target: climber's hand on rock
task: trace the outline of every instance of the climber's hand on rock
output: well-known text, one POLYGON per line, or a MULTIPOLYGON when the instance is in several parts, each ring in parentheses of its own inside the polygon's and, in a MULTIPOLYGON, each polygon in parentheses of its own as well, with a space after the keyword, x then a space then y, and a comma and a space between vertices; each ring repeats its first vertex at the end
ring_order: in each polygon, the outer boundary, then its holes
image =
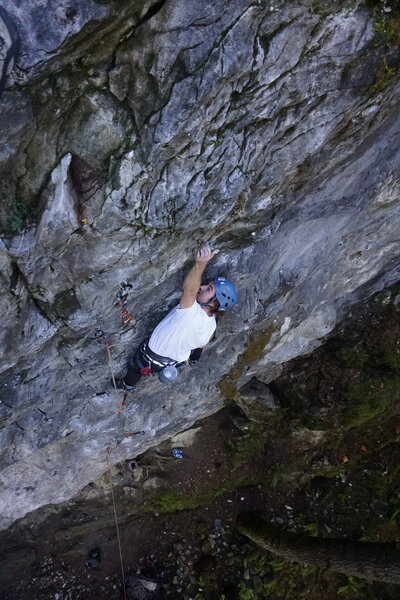
POLYGON ((219 251, 218 249, 212 250, 210 246, 206 243, 198 252, 196 258, 196 263, 203 264, 205 264, 209 262, 219 251))

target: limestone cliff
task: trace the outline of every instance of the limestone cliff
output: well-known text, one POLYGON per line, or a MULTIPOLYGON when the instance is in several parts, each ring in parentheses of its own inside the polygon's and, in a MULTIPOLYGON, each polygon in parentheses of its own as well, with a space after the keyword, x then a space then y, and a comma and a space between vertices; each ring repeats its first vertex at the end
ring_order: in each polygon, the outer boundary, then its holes
POLYGON ((371 10, 361 2, 274 1, 264 0, 130 2, 126 0, 17 0, 1 9, 2 65, 0 184, 3 238, 0 243, 2 327, 0 461, 1 527, 5 527, 37 506, 66 500, 117 461, 133 456, 219 408, 227 395, 233 397, 254 375, 266 384, 275 378, 281 364, 320 345, 352 303, 399 279, 400 126, 398 116, 399 79, 395 71, 400 55, 397 43, 377 42, 371 10), (180 283, 200 242, 208 241, 222 250, 208 272, 230 275, 238 284, 241 303, 226 316, 198 368, 185 370, 172 388, 153 380, 140 383, 125 413, 116 410, 122 399, 112 391, 106 348, 95 332, 100 328, 112 343, 111 354, 115 373, 121 372, 131 352, 179 297, 180 283), (122 280, 133 285, 127 303, 135 318, 121 327, 117 293, 122 280))

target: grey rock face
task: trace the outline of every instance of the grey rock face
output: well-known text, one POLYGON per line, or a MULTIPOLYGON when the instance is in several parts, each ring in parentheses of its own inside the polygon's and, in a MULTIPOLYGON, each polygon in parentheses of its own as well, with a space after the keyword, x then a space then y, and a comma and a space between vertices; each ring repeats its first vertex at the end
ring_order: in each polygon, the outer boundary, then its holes
POLYGON ((373 86, 383 51, 373 45, 373 24, 368 11, 355 1, 351 7, 329 3, 319 13, 312 2, 219 2, 135 4, 128 2, 65 2, 15 3, 8 10, 18 29, 22 48, 0 101, 0 117, 4 140, 0 156, 3 238, 1 245, 1 362, 0 499, 2 528, 40 505, 66 500, 116 462, 131 457, 218 409, 226 395, 233 396, 254 377, 266 384, 276 376, 282 363, 319 346, 352 303, 399 279, 399 241, 400 153, 398 108, 399 82, 396 76, 380 89, 373 86), (238 284, 241 303, 226 315, 198 367, 185 370, 173 387, 153 380, 141 382, 122 413, 123 393, 112 390, 108 349, 114 374, 121 373, 130 354, 178 299, 182 278, 200 241, 208 241, 221 249, 207 273, 230 275, 238 284), (118 287, 126 279, 133 287, 127 303, 134 318, 122 328, 119 318, 118 287), (95 332, 101 328, 111 347, 95 332), (19 227, 28 213, 26 228, 19 227))
POLYGON ((18 32, 14 22, 7 12, 3 7, 0 7, 0 93, 2 92, 8 76, 11 72, 14 66, 16 57, 19 55, 20 43, 18 32))

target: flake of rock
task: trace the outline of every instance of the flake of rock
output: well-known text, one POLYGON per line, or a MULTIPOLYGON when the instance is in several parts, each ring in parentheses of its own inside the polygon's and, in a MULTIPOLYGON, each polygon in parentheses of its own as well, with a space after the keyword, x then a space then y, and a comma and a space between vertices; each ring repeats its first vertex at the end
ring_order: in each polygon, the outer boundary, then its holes
POLYGON ((108 73, 110 90, 117 98, 121 101, 125 99, 128 91, 129 81, 130 76, 131 72, 130 68, 128 64, 124 64, 117 67, 113 69, 108 73))

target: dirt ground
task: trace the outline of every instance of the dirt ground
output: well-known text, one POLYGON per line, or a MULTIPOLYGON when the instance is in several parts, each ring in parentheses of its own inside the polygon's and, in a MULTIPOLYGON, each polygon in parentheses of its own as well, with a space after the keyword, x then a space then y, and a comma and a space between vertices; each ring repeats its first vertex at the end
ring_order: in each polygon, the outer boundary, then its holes
POLYGON ((124 572, 123 579, 111 495, 106 488, 102 498, 79 497, 75 503, 52 508, 26 518, 0 538, 0 598, 4 600, 115 600, 124 598, 123 580, 127 600, 245 600, 278 599, 337 600, 343 599, 398 600, 400 586, 370 582, 287 561, 261 550, 235 530, 237 515, 247 511, 257 512, 272 525, 306 535, 369 541, 400 541, 400 505, 400 436, 399 327, 398 291, 395 287, 362 304, 322 348, 285 366, 282 376, 270 386, 279 405, 263 423, 249 419, 234 403, 193 427, 192 431, 119 466, 112 474, 124 572), (140 592, 135 577, 154 587, 140 592), (100 560, 87 564, 90 552, 97 549, 100 560), (179 446, 184 458, 173 458, 172 448, 179 446))
MULTIPOLYGON (((192 445, 183 449, 183 459, 174 459, 169 445, 157 449, 156 457, 150 452, 137 460, 145 466, 147 481, 155 477, 162 480, 161 489, 175 491, 171 504, 183 497, 205 505, 193 510, 179 510, 170 514, 157 511, 157 505, 144 515, 134 514, 120 525, 119 529, 125 576, 155 564, 154 569, 162 580, 176 568, 175 560, 184 551, 190 550, 193 558, 197 553, 200 557, 199 540, 206 532, 219 536, 221 528, 225 529, 226 537, 233 535, 236 516, 244 510, 264 507, 265 495, 260 485, 226 491, 224 484, 229 485, 232 473, 232 462, 221 431, 235 430, 234 420, 240 418, 244 422, 248 421, 235 409, 226 409, 202 423, 192 445), (216 493, 221 494, 214 500, 207 502, 216 493)), ((60 545, 62 520, 58 515, 52 519, 48 519, 34 533, 35 563, 25 573, 19 573, 21 581, 0 598, 26 600, 52 598, 85 598, 89 600, 99 598, 121 598, 121 566, 115 526, 90 533, 69 551, 68 546, 68 534, 60 545), (102 558, 98 569, 91 569, 86 564, 90 551, 97 547, 102 558), (46 531, 50 527, 54 528, 52 532, 46 531)), ((255 465, 263 471, 263 461, 256 455, 253 462, 240 469, 240 476, 245 477, 247 471, 253 478, 255 465)), ((166 593, 165 598, 186 598, 174 589, 166 593)), ((125 502, 116 489, 115 495, 117 514, 120 502, 125 502)), ((113 513, 112 499, 109 498, 109 514, 113 513)), ((161 504, 160 511, 169 508, 161 504)), ((11 565, 4 566, 11 569, 11 565)))

